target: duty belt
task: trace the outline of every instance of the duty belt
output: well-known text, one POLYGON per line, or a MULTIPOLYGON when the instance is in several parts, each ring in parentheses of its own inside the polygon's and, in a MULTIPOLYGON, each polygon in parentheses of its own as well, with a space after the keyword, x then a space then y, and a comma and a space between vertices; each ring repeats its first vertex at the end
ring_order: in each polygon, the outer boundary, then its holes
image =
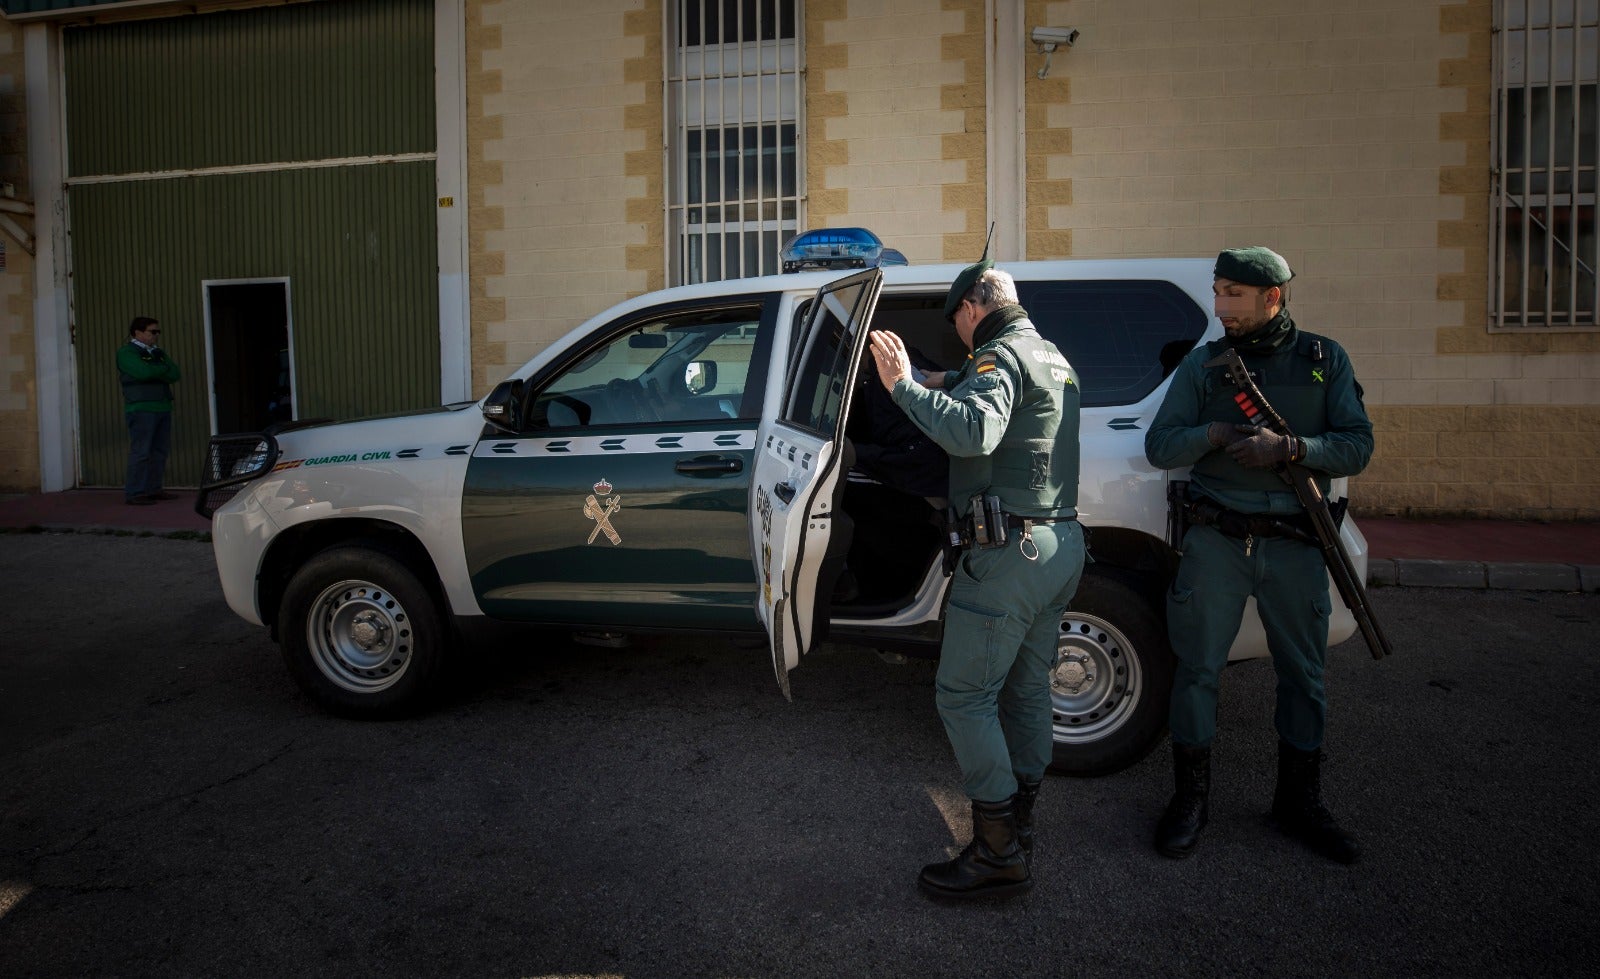
POLYGON ((971 547, 986 548, 1005 547, 1010 541, 1007 529, 1022 530, 1020 537, 1024 555, 1030 560, 1037 558, 1037 548, 1032 543, 1031 530, 1034 525, 1076 522, 1076 512, 1046 517, 1026 516, 1005 511, 999 496, 978 494, 969 501, 970 511, 967 515, 959 515, 952 506, 947 511, 947 564, 955 552, 971 547))
MULTIPOLYGON (((1032 517, 1024 517, 1012 514, 1006 514, 1005 525, 1010 529, 1030 530, 1032 526, 1074 522, 1078 518, 1065 516, 1048 518, 1032 517)), ((972 546, 974 542, 974 532, 973 517, 959 517, 951 532, 951 541, 954 546, 961 548, 972 546)))
POLYGON ((1208 499, 1185 500, 1181 505, 1184 520, 1191 525, 1215 527, 1223 535, 1246 541, 1246 554, 1251 553, 1255 538, 1288 538, 1316 546, 1318 542, 1308 516, 1302 512, 1297 514, 1246 514, 1228 509, 1208 499))
POLYGON ((1076 520, 1076 516, 1038 517, 1025 517, 1014 514, 1007 514, 1006 521, 1008 527, 1024 529, 1031 525, 1051 524, 1072 522, 1076 520))

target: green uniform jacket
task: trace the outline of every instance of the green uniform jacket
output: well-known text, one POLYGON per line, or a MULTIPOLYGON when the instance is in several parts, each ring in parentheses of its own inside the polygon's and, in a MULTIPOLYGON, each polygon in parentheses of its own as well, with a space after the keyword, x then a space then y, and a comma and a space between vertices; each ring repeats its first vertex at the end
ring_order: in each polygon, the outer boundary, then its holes
MULTIPOLYGON (((1335 341, 1298 330, 1285 310, 1262 330, 1288 327, 1284 340, 1271 351, 1239 351, 1265 397, 1306 445, 1305 466, 1313 471, 1325 494, 1330 477, 1354 475, 1365 469, 1373 450, 1372 429, 1348 355, 1335 341)), ((1192 465, 1190 489, 1240 513, 1294 513, 1301 509, 1293 491, 1273 470, 1245 468, 1207 440, 1210 422, 1244 423, 1245 417, 1233 398, 1237 390, 1222 366, 1206 369, 1202 365, 1222 351, 1225 340, 1197 346, 1178 366, 1167 393, 1145 438, 1145 451, 1150 464, 1166 470, 1192 465)))
POLYGON ((117 350, 116 360, 124 397, 126 414, 137 411, 156 412, 169 412, 173 409, 170 385, 180 379, 179 367, 161 349, 149 350, 129 340, 117 350))
POLYGON ((891 395, 908 417, 950 456, 950 500, 959 512, 966 513, 972 494, 998 494, 1007 512, 1027 517, 1070 517, 1076 513, 1079 467, 1079 388, 1075 372, 1054 345, 1041 337, 1020 306, 1008 306, 990 313, 975 329, 973 354, 959 372, 947 376, 946 391, 929 389, 908 378, 896 383, 891 395))

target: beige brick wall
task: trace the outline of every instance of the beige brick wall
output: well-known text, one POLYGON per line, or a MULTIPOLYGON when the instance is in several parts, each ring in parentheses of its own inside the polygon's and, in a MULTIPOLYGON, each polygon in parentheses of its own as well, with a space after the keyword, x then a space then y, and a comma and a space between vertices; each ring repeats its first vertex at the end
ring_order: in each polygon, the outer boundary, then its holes
MULTIPOLYGON (((40 482, 38 432, 34 378, 35 368, 32 306, 33 298, 33 260, 19 243, 0 232, 0 247, 4 247, 5 269, 0 275, 0 491, 36 491, 40 482)), ((24 74, 21 27, 9 22, 0 22, 0 180, 13 185, 18 199, 31 200, 32 194, 27 172, 27 146, 24 95, 24 74)), ((29 215, 9 215, 29 231, 34 225, 29 215)))
POLYGON ((1600 460, 1600 406, 1528 406, 1404 405, 1370 407, 1378 441, 1375 457, 1352 499, 1366 512, 1418 515, 1466 515, 1564 520, 1600 518, 1600 502, 1596 498, 1600 460))
MULTIPOLYGON (((1393 3, 1371 0, 1024 0, 1026 25, 1072 24, 1084 32, 1076 47, 1056 53, 1048 80, 1034 76, 1043 59, 1029 48, 1024 62, 1028 257, 1210 255, 1226 245, 1262 242, 1281 250, 1298 270, 1294 304, 1299 321, 1342 342, 1354 357, 1380 437, 1372 468, 1355 482, 1356 506, 1367 512, 1569 517, 1599 516, 1600 333, 1505 336, 1486 332, 1490 0, 1393 3)), ((473 383, 479 392, 576 323, 624 297, 664 285, 660 87, 662 0, 600 0, 574 13, 557 4, 467 0, 473 383)), ((986 223, 984 0, 807 0, 805 14, 807 227, 867 225, 916 262, 967 260, 978 250, 986 223)))
POLYGON ((664 73, 663 0, 646 0, 636 9, 623 14, 626 38, 639 44, 639 52, 624 63, 624 77, 638 89, 639 99, 625 106, 624 119, 632 147, 626 154, 625 171, 636 191, 626 204, 626 219, 642 229, 642 243, 627 246, 627 267, 630 272, 643 274, 644 290, 657 290, 666 286, 666 258, 663 244, 665 229, 663 202, 665 198, 663 95, 661 81, 664 73))
POLYGON ((1029 22, 1070 23, 1084 31, 1076 47, 1056 57, 1050 80, 1063 76, 1059 92, 1029 78, 1030 257, 1210 255, 1225 246, 1264 242, 1283 252, 1297 272, 1293 307, 1301 324, 1337 339, 1351 352, 1380 432, 1373 467, 1355 482, 1354 501, 1363 510, 1420 514, 1492 511, 1509 515, 1599 516, 1600 470, 1592 453, 1570 453, 1563 431, 1591 431, 1600 403, 1600 334, 1499 337, 1485 332, 1490 0, 1402 4, 1355 0, 1074 0, 1029 4, 1029 22), (1483 430, 1518 432, 1518 438, 1475 439, 1483 430), (1038 237, 1066 232, 1072 237, 1041 248, 1038 237), (1071 183, 1035 193, 1040 178, 1071 183), (1061 143, 1042 151, 1033 144, 1040 136, 1061 143))
POLYGON ((915 263, 956 259, 981 250, 986 207, 984 123, 983 0, 812 0, 806 4, 808 227, 858 225, 871 229, 915 263))
POLYGON ((498 113, 491 114, 487 102, 502 93, 501 72, 490 65, 502 57, 503 33, 498 24, 487 21, 486 8, 499 6, 502 0, 465 0, 465 45, 466 49, 468 260, 472 393, 475 398, 490 390, 502 375, 507 358, 505 340, 491 341, 490 332, 505 322, 507 304, 503 295, 490 295, 490 279, 505 274, 505 251, 489 249, 488 234, 504 229, 504 207, 489 202, 489 194, 504 183, 503 163, 488 156, 489 145, 502 137, 503 121, 498 113))
POLYGON ((1071 93, 1045 109, 1048 130, 1070 130, 1070 147, 1046 156, 1045 177, 1071 180, 1070 201, 1044 207, 1050 228, 1070 227, 1075 257, 1213 255, 1222 247, 1258 241, 1282 251, 1299 274, 1293 302, 1305 323, 1340 340, 1356 359, 1373 402, 1386 403, 1412 380, 1395 367, 1414 353, 1430 353, 1435 329, 1453 315, 1436 297, 1437 276, 1460 261, 1436 246, 1438 222, 1460 207, 1438 193, 1439 166, 1461 151, 1439 139, 1439 115, 1463 100, 1437 84, 1438 62, 1448 51, 1435 4, 1377 4, 1363 0, 1328 0, 1314 5, 1289 0, 1075 0, 1041 5, 1049 23, 1072 23, 1084 32, 1074 49, 1056 54, 1052 75, 1061 74, 1071 93))
POLYGON ((598 0, 577 4, 468 1, 470 241, 472 271, 474 388, 479 393, 572 328, 615 303, 659 283, 659 271, 641 260, 640 246, 660 245, 660 224, 653 229, 633 202, 651 194, 650 179, 637 154, 648 149, 640 113, 628 108, 659 100, 659 0, 598 0), (652 5, 656 9, 654 41, 647 29, 652 5), (657 51, 653 75, 647 66, 651 45, 657 51))

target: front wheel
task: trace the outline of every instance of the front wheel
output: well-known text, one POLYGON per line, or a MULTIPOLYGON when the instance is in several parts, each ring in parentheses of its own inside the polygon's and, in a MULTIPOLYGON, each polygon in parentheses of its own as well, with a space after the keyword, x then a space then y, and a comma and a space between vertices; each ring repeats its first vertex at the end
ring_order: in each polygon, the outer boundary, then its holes
POLYGON ((437 692, 445 658, 444 635, 436 599, 414 574, 391 553, 349 544, 321 552, 305 563, 290 580, 282 599, 278 621, 283 656, 290 673, 306 694, 326 709, 345 716, 376 718, 402 715, 423 708, 437 692))
POLYGON ((1054 747, 1051 771, 1080 776, 1110 775, 1143 759, 1159 741, 1165 730, 1174 666, 1164 622, 1149 598, 1117 577, 1091 569, 1085 573, 1068 611, 1063 614, 1058 637, 1058 652, 1051 674, 1054 747))

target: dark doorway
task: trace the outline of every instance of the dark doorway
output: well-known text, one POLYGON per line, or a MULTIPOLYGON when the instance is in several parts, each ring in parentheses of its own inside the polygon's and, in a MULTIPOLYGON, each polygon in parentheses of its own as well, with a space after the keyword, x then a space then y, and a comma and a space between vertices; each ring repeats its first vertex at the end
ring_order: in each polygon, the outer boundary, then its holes
POLYGON ((273 423, 294 418, 291 344, 287 280, 206 285, 214 433, 259 431, 273 423))

